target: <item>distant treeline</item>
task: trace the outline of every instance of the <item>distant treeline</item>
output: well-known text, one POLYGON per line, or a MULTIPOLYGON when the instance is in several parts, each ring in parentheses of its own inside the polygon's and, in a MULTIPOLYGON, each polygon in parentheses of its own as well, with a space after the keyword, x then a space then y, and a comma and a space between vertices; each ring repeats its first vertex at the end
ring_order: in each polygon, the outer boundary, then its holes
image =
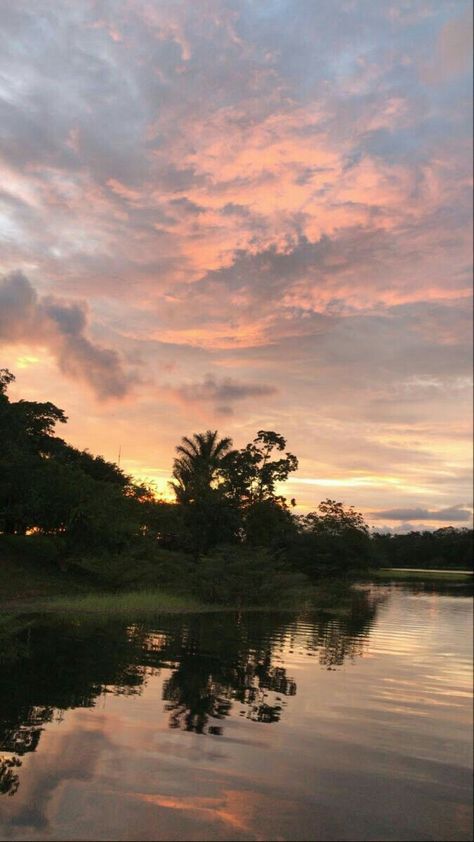
POLYGON ((473 532, 449 528, 435 532, 400 536, 371 535, 361 513, 334 500, 322 501, 311 514, 296 516, 291 502, 275 491, 299 465, 295 456, 285 450, 287 441, 278 432, 261 430, 245 448, 234 449, 230 438, 219 438, 216 430, 181 439, 171 474, 175 503, 158 500, 151 487, 135 482, 113 463, 70 446, 56 434, 56 426, 67 421, 63 411, 50 402, 10 401, 6 391, 14 376, 4 368, 0 372, 0 547, 6 552, 17 552, 87 573, 108 587, 158 585, 194 593, 209 602, 266 601, 304 587, 321 577, 347 575, 375 566, 461 566, 467 563, 467 548, 473 532))
POLYGON ((451 526, 431 531, 412 531, 406 534, 372 534, 377 559, 382 566, 408 568, 412 567, 442 569, 461 569, 472 570, 473 560, 473 530, 466 528, 455 528, 451 526))

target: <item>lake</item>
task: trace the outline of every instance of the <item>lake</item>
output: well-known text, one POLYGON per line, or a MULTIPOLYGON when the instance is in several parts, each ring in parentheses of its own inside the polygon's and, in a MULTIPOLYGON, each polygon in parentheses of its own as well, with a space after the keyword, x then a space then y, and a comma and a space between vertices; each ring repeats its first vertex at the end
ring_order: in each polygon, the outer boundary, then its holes
POLYGON ((228 612, 192 615, 164 615, 139 621, 13 616, 2 619, 0 649, 3 676, 0 694, 0 837, 17 840, 464 840, 472 839, 472 599, 467 585, 397 584, 356 586, 344 614, 335 600, 334 612, 228 612))

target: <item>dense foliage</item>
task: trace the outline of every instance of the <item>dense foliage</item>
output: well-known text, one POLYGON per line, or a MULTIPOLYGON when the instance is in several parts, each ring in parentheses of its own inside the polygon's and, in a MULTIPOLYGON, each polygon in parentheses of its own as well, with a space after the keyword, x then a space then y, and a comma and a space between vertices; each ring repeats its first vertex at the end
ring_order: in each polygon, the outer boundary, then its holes
POLYGON ((430 531, 412 531, 406 534, 376 534, 372 536, 376 554, 383 566, 407 568, 471 569, 473 560, 473 529, 448 527, 430 531))
POLYGON ((109 587, 156 584, 194 593, 207 601, 238 603, 270 601, 287 592, 303 592, 311 582, 325 576, 352 574, 378 564, 389 566, 460 566, 469 564, 472 531, 449 529, 399 536, 371 535, 361 514, 337 501, 325 500, 310 514, 298 517, 278 488, 298 466, 297 458, 287 450, 283 435, 262 429, 246 447, 236 450, 230 438, 219 438, 216 430, 183 438, 174 461, 171 486, 175 496, 175 503, 158 500, 150 488, 136 483, 115 464, 72 447, 56 434, 56 427, 67 422, 64 412, 50 402, 11 401, 6 392, 14 376, 6 369, 0 370, 0 546, 12 548, 12 538, 31 554, 33 544, 38 547, 37 556, 64 567, 75 566, 109 587))

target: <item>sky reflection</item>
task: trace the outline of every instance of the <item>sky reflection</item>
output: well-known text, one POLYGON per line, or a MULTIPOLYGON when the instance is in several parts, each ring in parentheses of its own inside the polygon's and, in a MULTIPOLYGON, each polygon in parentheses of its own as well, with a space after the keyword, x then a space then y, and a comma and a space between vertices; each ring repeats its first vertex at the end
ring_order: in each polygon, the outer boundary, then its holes
MULTIPOLYGON (((118 683, 96 684, 93 698, 85 684, 91 667, 76 659, 75 676, 81 671, 82 695, 69 697, 74 707, 44 721, 36 750, 21 754, 20 785, 14 796, 2 796, 0 827, 4 839, 116 838, 121 839, 419 839, 424 838, 469 839, 472 704, 470 642, 473 603, 469 597, 411 593, 395 587, 372 589, 368 598, 357 596, 352 618, 243 615, 239 628, 228 618, 205 618, 206 622, 219 623, 224 646, 202 619, 162 618, 149 637, 141 624, 129 629, 127 672, 116 662, 118 683), (288 675, 290 693, 268 687, 269 665, 261 675, 266 704, 281 704, 278 718, 261 720, 248 715, 256 700, 245 695, 255 676, 246 684, 238 675, 238 664, 265 662, 288 675), (208 710, 202 728, 194 717, 174 716, 183 706, 192 712, 208 710), (203 686, 213 703, 202 708, 203 686), (181 647, 183 627, 192 646, 181 647), (229 701, 214 717, 217 700, 229 701), (170 706, 169 685, 177 689, 170 706)), ((90 634, 80 622, 73 635, 69 629, 69 651, 79 656, 78 643, 90 634)), ((27 687, 19 688, 17 716, 27 716, 27 687)), ((99 631, 103 649, 111 628, 99 631)), ((46 684, 34 698, 45 703, 46 684)), ((51 701, 57 693, 51 680, 47 692, 51 701)), ((22 668, 17 671, 22 686, 22 668)))

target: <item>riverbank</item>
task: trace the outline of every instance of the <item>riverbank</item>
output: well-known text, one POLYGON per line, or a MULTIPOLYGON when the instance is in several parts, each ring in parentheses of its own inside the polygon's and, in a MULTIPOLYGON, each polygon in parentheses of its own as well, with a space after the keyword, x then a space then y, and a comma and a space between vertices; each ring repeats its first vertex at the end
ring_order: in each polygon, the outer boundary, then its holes
POLYGON ((158 590, 144 590, 119 593, 94 593, 82 594, 58 595, 46 598, 40 597, 4 601, 1 605, 1 610, 6 613, 29 613, 54 614, 115 616, 144 615, 152 613, 185 613, 217 610, 216 606, 207 606, 192 597, 179 596, 158 590))
POLYGON ((304 591, 283 592, 280 599, 252 606, 251 598, 224 604, 217 599, 210 603, 184 591, 177 593, 156 583, 143 582, 137 585, 108 588, 76 568, 61 570, 54 564, 43 564, 23 559, 4 559, 0 560, 0 613, 4 615, 27 614, 85 615, 106 617, 123 617, 142 616, 160 613, 210 613, 218 611, 255 610, 291 610, 300 609, 306 604, 331 613, 344 612, 348 598, 348 582, 342 579, 326 580, 317 586, 307 586, 304 591))
POLYGON ((378 580, 388 581, 393 580, 414 580, 463 581, 465 582, 472 581, 473 577, 472 572, 464 570, 444 570, 429 569, 391 568, 382 568, 371 571, 371 576, 378 580))
MULTIPOLYGON (((207 601, 201 600, 192 593, 180 592, 146 580, 139 584, 109 588, 83 570, 71 568, 62 570, 54 563, 40 563, 33 559, 3 557, 0 562, 0 611, 4 614, 21 613, 86 614, 100 616, 120 616, 145 615, 155 613, 181 613, 212 612, 226 610, 237 610, 242 607, 263 610, 270 608, 288 609, 301 608, 305 603, 324 611, 334 612, 334 601, 336 597, 337 611, 344 611, 344 598, 351 580, 337 578, 325 579, 298 592, 291 599, 291 594, 282 593, 281 605, 275 603, 252 606, 251 601, 236 600, 236 604, 224 605, 218 600, 207 601)), ((449 570, 417 570, 384 568, 370 571, 362 578, 376 582, 405 581, 472 582, 472 574, 466 571, 449 570)))
POLYGON ((107 590, 90 576, 76 570, 61 570, 54 564, 44 563, 40 565, 35 561, 16 558, 12 559, 2 558, 0 565, 0 612, 5 613, 81 613, 106 615, 110 614, 123 615, 134 613, 148 613, 152 611, 169 612, 181 612, 202 610, 206 607, 190 595, 175 595, 157 587, 138 589, 107 590))

